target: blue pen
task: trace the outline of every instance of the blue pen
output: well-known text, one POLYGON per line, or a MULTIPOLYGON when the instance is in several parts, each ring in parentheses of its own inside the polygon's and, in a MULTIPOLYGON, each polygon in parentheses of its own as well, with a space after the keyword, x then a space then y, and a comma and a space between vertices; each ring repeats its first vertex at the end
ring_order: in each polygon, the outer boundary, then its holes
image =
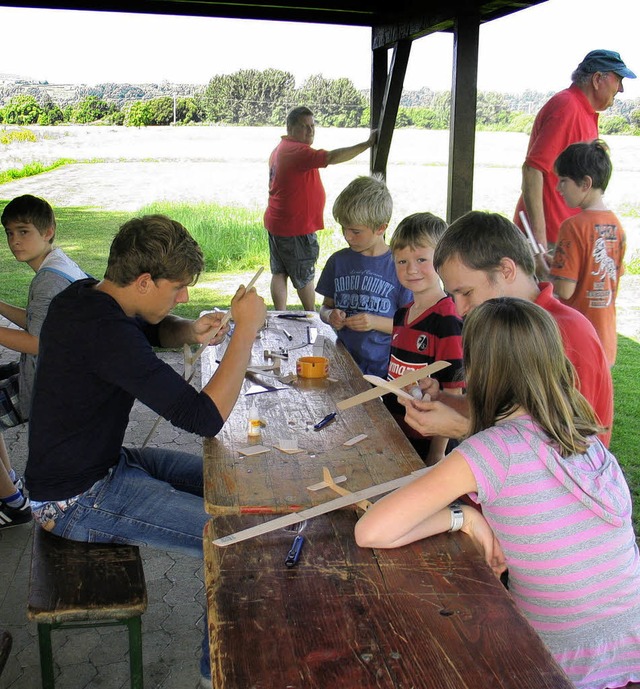
POLYGON ((332 412, 323 418, 321 421, 314 425, 314 430, 319 430, 323 428, 336 418, 337 412, 332 412))
POLYGON ((301 552, 304 541, 304 537, 301 535, 297 535, 294 540, 292 545, 288 553, 285 561, 285 565, 289 568, 294 567, 298 562, 301 552))

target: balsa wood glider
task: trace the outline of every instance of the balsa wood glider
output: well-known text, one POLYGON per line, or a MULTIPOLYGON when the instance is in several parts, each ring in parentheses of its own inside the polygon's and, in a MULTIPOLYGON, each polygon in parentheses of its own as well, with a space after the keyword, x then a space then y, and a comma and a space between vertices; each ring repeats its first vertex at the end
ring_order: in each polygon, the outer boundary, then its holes
POLYGON ((391 491, 413 481, 419 476, 431 470, 432 467, 425 467, 405 476, 372 486, 368 488, 345 495, 316 506, 282 516, 263 523, 213 540, 213 544, 222 547, 236 543, 298 523, 360 502, 391 491))
POLYGON ((390 391, 398 394, 399 389, 416 382, 451 365, 450 362, 442 361, 437 361, 430 365, 407 373, 392 381, 387 381, 389 386, 380 387, 376 384, 374 388, 337 403, 336 407, 340 410, 344 410, 382 396, 390 391))

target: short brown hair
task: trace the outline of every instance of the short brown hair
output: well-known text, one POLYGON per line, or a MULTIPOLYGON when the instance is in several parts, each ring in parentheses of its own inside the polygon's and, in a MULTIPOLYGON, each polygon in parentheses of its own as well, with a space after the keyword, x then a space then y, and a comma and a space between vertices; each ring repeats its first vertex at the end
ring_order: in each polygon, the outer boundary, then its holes
POLYGON ((16 222, 30 223, 43 235, 50 229, 54 229, 54 234, 50 240, 52 244, 55 238, 56 222, 54 212, 50 204, 45 199, 28 194, 15 198, 6 205, 2 213, 0 221, 5 228, 11 222, 16 222))
POLYGON ((291 110, 288 114, 286 119, 286 123, 287 131, 290 133, 294 126, 296 126, 303 117, 309 116, 313 117, 313 113, 308 107, 304 106, 300 106, 291 110))
POLYGON ((555 172, 558 177, 567 177, 577 184, 581 183, 586 176, 590 177, 592 181, 592 188, 606 191, 612 172, 612 165, 607 144, 603 141, 597 139, 590 142, 579 142, 570 145, 562 151, 555 162, 555 172))
POLYGON ((532 252, 522 232, 510 220, 496 213, 470 211, 453 222, 444 233, 435 250, 433 259, 434 267, 437 271, 450 259, 457 258, 464 264, 474 270, 480 270, 490 274, 499 269, 503 258, 509 258, 530 277, 535 274, 535 266, 532 252))
POLYGON ((204 267, 203 253, 197 243, 181 224, 163 215, 148 215, 140 218, 133 218, 121 226, 111 245, 105 277, 119 286, 126 286, 132 283, 142 274, 149 273, 154 281, 160 279, 176 281, 196 282, 204 267))

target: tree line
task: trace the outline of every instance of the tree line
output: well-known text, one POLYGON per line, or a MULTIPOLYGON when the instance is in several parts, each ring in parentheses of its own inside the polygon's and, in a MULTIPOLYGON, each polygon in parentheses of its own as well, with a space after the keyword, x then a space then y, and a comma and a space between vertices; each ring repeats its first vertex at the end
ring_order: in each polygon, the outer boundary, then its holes
MULTIPOLYGON (((206 86, 161 84, 141 85, 107 83, 89 87, 63 88, 46 84, 18 84, 0 89, 0 123, 10 125, 51 125, 67 123, 83 124, 94 123, 140 127, 176 124, 209 123, 245 126, 283 126, 288 111, 296 105, 306 105, 313 110, 317 124, 324 127, 368 127, 370 120, 368 91, 358 90, 348 78, 328 79, 319 74, 311 76, 297 88, 292 73, 270 68, 263 70, 240 70, 232 74, 213 76, 206 86)), ((525 132, 530 132, 535 115, 552 94, 529 91, 519 94, 506 94, 480 91, 477 100, 477 128, 525 132)), ((403 93, 395 126, 431 129, 448 129, 451 97, 449 91, 434 91, 425 88, 403 93)), ((640 134, 640 101, 615 101, 612 108, 600 117, 600 129, 603 134, 625 133, 640 134)))

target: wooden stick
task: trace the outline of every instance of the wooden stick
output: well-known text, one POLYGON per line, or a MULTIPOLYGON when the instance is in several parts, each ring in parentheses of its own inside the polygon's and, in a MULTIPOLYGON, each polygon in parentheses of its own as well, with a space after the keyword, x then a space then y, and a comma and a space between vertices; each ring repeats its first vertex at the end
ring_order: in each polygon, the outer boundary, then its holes
POLYGON ((545 253, 543 248, 536 240, 529 223, 526 215, 524 211, 520 211, 519 216, 525 230, 528 239, 533 251, 534 255, 537 255, 541 253, 545 253))
MULTIPOLYGON (((212 335, 208 343, 201 344, 194 354, 192 361, 192 366, 195 364, 205 349, 217 335, 222 328, 227 324, 231 317, 231 309, 229 309, 222 318, 218 327, 212 335)), ((247 293, 255 284, 257 280, 264 270, 264 266, 261 266, 245 288, 247 293)), ((189 383, 193 376, 193 372, 188 380, 189 383)))
POLYGON ((392 381, 388 381, 378 376, 370 374, 365 374, 363 377, 370 383, 385 390, 385 391, 394 393, 396 396, 411 400, 414 399, 411 395, 401 388, 393 384, 392 381))
MULTIPOLYGON (((426 377, 451 365, 449 362, 439 361, 427 366, 410 372, 390 382, 392 386, 400 388, 418 381, 426 377)), ((340 410, 344 410, 382 396, 389 391, 378 387, 374 388, 337 403, 336 407, 340 410)))

